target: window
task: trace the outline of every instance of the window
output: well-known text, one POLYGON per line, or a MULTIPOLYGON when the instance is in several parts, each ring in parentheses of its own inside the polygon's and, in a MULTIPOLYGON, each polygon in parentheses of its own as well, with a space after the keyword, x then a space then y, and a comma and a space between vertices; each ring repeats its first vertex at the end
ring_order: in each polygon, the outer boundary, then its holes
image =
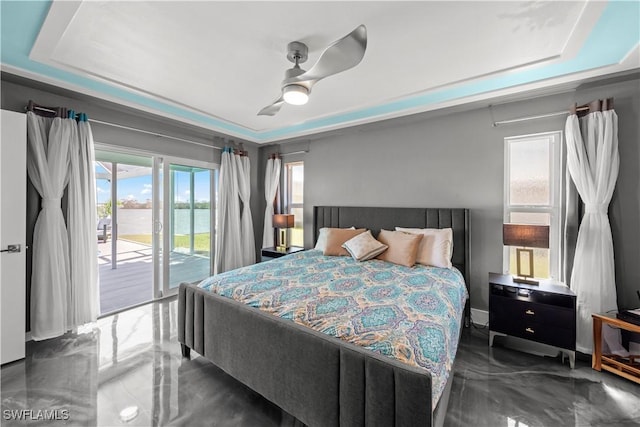
MULTIPOLYGON (((545 225, 550 225, 549 249, 534 248, 534 271, 536 277, 558 279, 560 270, 561 212, 562 191, 561 182, 561 150, 562 132, 554 132, 523 136, 505 138, 505 166, 504 223, 511 223, 545 225)), ((516 274, 516 247, 504 247, 503 268, 505 273, 516 274)))
POLYGON ((303 222, 303 198, 304 176, 304 162, 295 162, 285 163, 284 190, 285 199, 284 200, 284 209, 285 213, 294 214, 294 228, 290 230, 290 245, 304 247, 303 222))

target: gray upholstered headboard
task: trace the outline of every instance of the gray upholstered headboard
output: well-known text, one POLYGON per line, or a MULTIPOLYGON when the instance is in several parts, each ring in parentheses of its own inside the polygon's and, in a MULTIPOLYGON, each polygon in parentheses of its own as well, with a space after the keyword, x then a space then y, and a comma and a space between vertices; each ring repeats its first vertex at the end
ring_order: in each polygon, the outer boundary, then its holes
MULTIPOLYGON (((375 237, 381 229, 394 230, 396 226, 401 227, 424 228, 452 228, 454 243, 452 264, 463 274, 468 291, 470 286, 469 241, 469 210, 462 208, 433 208, 357 207, 329 206, 314 206, 314 243, 316 242, 320 227, 338 227, 342 228, 354 226, 358 228, 366 228, 371 230, 375 237)), ((465 325, 468 325, 470 317, 470 305, 468 301, 465 311, 465 325)))

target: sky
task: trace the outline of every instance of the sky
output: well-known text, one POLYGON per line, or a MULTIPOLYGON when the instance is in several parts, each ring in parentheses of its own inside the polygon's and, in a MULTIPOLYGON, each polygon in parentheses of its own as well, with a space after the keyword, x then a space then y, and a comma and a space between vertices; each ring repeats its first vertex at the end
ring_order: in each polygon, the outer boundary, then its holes
MULTIPOLYGON (((136 200, 140 203, 152 198, 152 175, 141 176, 121 179, 118 180, 118 200, 136 200)), ((189 202, 190 192, 189 172, 176 172, 174 181, 175 189, 175 201, 180 202, 189 202)), ((195 201, 210 201, 209 191, 210 181, 210 175, 208 171, 203 171, 195 174, 194 190, 195 192, 195 201)), ((96 191, 98 204, 104 203, 110 198, 111 190, 111 183, 105 179, 97 179, 96 191)))

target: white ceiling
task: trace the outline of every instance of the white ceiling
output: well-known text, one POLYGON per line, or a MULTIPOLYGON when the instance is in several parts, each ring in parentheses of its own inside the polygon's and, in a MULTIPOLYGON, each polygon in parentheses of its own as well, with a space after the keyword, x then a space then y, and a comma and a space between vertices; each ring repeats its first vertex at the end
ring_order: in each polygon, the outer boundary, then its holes
POLYGON ((260 143, 439 108, 525 89, 538 88, 591 76, 637 67, 637 51, 618 64, 550 75, 541 72, 578 56, 608 4, 601 2, 446 1, 442 2, 191 2, 173 1, 99 2, 53 2, 30 54, 30 59, 104 84, 97 89, 85 86, 84 91, 153 112, 199 124, 224 133, 260 143), (309 69, 324 48, 362 23, 367 26, 368 44, 363 61, 356 67, 317 83, 306 106, 285 105, 276 116, 257 116, 258 111, 278 98, 284 71, 292 65, 286 59, 286 44, 297 39, 309 46, 309 61, 301 67, 309 69), (519 73, 530 73, 532 78, 508 82, 519 73), (122 89, 132 97, 122 97, 122 89))

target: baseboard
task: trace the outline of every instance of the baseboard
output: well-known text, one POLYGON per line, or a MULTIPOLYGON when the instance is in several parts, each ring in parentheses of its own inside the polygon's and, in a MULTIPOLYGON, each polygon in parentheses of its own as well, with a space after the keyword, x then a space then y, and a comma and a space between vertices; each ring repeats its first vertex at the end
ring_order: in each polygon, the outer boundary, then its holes
POLYGON ((471 313, 472 323, 473 323, 477 326, 481 327, 487 325, 489 321, 489 316, 488 311, 471 308, 471 313))

